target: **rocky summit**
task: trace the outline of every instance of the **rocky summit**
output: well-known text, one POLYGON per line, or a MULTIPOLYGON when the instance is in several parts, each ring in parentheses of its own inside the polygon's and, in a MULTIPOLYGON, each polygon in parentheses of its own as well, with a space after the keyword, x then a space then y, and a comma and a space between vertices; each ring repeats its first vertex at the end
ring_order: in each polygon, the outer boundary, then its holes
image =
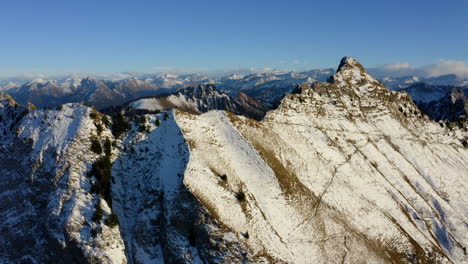
MULTIPOLYGON (((340 63, 337 72, 325 82, 305 82, 284 97, 277 108, 273 109, 241 92, 236 97, 219 91, 213 86, 194 86, 170 95, 139 99, 102 113, 88 106, 72 103, 41 110, 19 105, 8 95, 0 95, 0 263, 336 263, 468 263, 468 123, 463 119, 438 123, 418 108, 408 93, 391 91, 369 74, 359 62, 346 56, 340 63)), ((101 82, 94 90, 106 90, 101 82)))

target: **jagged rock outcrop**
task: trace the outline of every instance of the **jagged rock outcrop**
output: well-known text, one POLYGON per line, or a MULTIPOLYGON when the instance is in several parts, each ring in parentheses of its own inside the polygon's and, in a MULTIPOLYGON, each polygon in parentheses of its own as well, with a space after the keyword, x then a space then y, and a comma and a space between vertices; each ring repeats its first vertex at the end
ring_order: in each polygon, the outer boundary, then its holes
POLYGON ((142 109, 154 111, 160 111, 177 108, 191 113, 198 114, 214 110, 225 110, 235 114, 242 115, 258 120, 263 118, 269 108, 259 101, 242 92, 239 92, 237 97, 234 98, 227 94, 217 89, 214 85, 208 84, 204 84, 192 87, 185 88, 175 93, 167 95, 140 99, 130 103, 129 106, 134 109, 142 109))

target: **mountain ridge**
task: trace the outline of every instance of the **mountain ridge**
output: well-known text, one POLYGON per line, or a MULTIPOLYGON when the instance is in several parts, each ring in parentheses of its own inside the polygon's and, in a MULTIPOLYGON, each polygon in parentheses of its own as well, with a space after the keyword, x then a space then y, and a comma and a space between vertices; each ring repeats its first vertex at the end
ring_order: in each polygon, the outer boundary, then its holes
POLYGON ((18 106, 7 98, 0 108, 0 130, 7 131, 0 153, 0 171, 5 178, 0 185, 2 192, 0 222, 5 228, 0 237, 8 246, 0 250, 0 261, 23 261, 85 263, 201 263, 205 262, 284 263, 462 263, 467 261, 467 202, 463 194, 467 192, 468 148, 461 143, 468 135, 466 122, 454 127, 442 127, 421 113, 407 93, 389 91, 356 61, 348 57, 343 60, 330 82, 305 83, 282 99, 278 108, 267 112, 261 122, 221 110, 193 113, 180 108, 142 113, 120 108, 111 118, 81 104, 66 104, 55 109, 34 110, 18 106), (40 214, 42 208, 46 208, 47 215, 40 214), (15 239, 24 243, 15 245, 15 239))

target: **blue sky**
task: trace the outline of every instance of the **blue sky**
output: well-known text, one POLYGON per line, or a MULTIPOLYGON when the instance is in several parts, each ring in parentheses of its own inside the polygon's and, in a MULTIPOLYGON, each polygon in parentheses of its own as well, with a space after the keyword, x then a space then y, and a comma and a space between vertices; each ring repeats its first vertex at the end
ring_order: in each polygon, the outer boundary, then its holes
POLYGON ((341 57, 347 55, 354 56, 366 66, 371 67, 393 62, 407 62, 415 66, 433 64, 442 60, 468 62, 468 0, 431 1, 401 0, 385 1, 293 1, 254 0, 220 1, 157 1, 82 0, 78 1, 54 0, 3 0, 0 9, 0 76, 24 73, 53 72, 95 72, 106 73, 128 71, 163 71, 167 69, 204 70, 246 68, 252 67, 259 68, 298 69, 336 67, 341 57))

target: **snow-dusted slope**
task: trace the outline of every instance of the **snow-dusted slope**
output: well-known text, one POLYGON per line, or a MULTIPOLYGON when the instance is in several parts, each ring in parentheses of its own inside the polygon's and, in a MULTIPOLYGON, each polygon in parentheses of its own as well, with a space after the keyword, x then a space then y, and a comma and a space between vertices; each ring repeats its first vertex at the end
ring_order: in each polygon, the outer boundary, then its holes
POLYGON ((246 247, 240 243, 238 237, 228 229, 219 223, 215 216, 210 215, 206 207, 202 206, 189 190, 184 186, 184 179, 188 164, 191 158, 187 143, 171 111, 165 113, 150 115, 146 115, 122 139, 119 149, 119 158, 115 160, 112 171, 115 180, 112 185, 113 208, 119 219, 121 232, 125 242, 128 263, 240 263, 251 258, 246 247), (147 127, 146 131, 140 130, 141 126, 147 127))
POLYGON ((106 129, 98 136, 95 123, 101 123, 90 118, 91 108, 76 104, 66 104, 59 110, 29 110, 17 105, 3 95, 0 110, 1 121, 0 126, 2 133, 0 140, 0 173, 2 177, 0 184, 0 225, 2 230, 0 234, 0 263, 121 263, 125 262, 124 246, 118 228, 105 225, 104 221, 110 212, 108 204, 95 193, 91 192, 91 186, 95 178, 86 175, 92 163, 99 156, 90 150, 90 137, 94 135, 98 141, 110 134, 106 129), (92 220, 99 199, 102 208, 103 220, 92 220), (92 229, 96 231, 94 237, 92 229))
POLYGON ((374 263, 385 262, 462 263, 467 261, 466 248, 468 241, 467 208, 468 170, 468 152, 457 137, 466 137, 466 132, 442 128, 420 113, 407 95, 389 91, 373 78, 352 58, 345 58, 331 83, 321 83, 311 87, 303 85, 301 94, 286 96, 280 108, 269 113, 262 123, 220 112, 212 112, 197 116, 178 113, 176 117, 190 145, 190 161, 187 167, 184 182, 189 189, 226 226, 236 231, 240 240, 246 232, 249 238, 244 240, 256 257, 265 256, 271 260, 292 263, 374 263), (241 192, 245 194, 245 200, 235 199, 241 192), (221 180, 219 175, 226 175, 226 180, 221 180))

